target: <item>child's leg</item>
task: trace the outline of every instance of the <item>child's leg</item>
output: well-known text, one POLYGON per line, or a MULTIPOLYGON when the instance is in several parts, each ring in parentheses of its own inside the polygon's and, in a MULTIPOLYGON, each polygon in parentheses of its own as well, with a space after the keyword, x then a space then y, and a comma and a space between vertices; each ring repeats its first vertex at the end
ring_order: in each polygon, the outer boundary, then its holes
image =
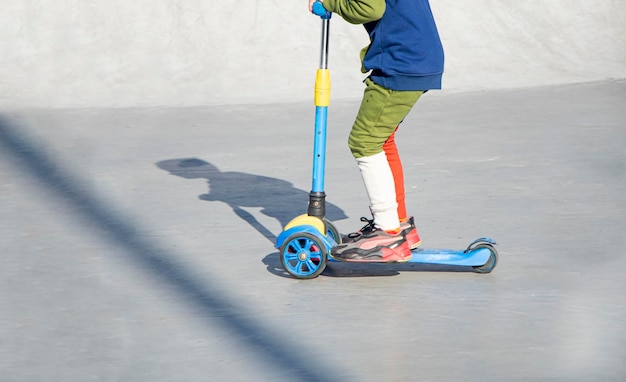
POLYGON ((395 131, 386 141, 383 146, 385 152, 393 175, 396 193, 397 208, 399 220, 401 224, 401 228, 406 236, 410 249, 415 249, 421 244, 421 240, 417 231, 413 218, 408 216, 405 203, 405 194, 403 170, 401 162, 395 142, 395 131))
POLYGON ((371 211, 374 217, 374 222, 376 226, 384 230, 394 230, 400 227, 399 219, 397 213, 397 204, 395 200, 395 192, 393 175, 388 164, 385 153, 382 150, 380 153, 370 156, 356 158, 357 163, 369 198, 371 211))
POLYGON ((419 91, 395 91, 383 88, 368 79, 362 102, 349 138, 349 146, 356 160, 361 172, 370 201, 370 205, 376 225, 385 230, 397 229, 400 225, 398 216, 394 175, 383 146, 394 132, 399 124, 406 116, 423 92, 419 91))
POLYGON ((393 176, 395 189, 398 217, 401 222, 406 221, 408 218, 406 209, 405 198, 404 178, 402 165, 395 141, 395 134, 396 128, 383 145, 383 150, 385 153, 393 176))

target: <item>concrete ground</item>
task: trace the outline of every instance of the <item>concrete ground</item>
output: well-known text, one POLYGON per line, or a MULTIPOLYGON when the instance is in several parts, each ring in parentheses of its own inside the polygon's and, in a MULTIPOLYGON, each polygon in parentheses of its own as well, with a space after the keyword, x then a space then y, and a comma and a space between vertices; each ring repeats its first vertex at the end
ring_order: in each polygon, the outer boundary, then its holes
MULTIPOLYGON (((407 265, 330 265, 318 279, 303 281, 290 278, 282 271, 273 240, 287 221, 305 211, 310 182, 313 114, 312 103, 165 108, 29 109, 0 116, 0 330, 0 380, 11 381, 623 381, 626 374, 625 225, 626 207, 626 80, 582 84, 470 93, 429 92, 404 123, 398 137, 405 168, 409 210, 415 215, 424 246, 462 248, 477 237, 490 236, 498 242, 501 260, 492 274, 480 275, 448 268, 407 265)), ((359 217, 368 215, 367 202, 358 171, 346 147, 346 137, 359 101, 331 102, 327 168, 328 217, 344 232, 360 228, 359 217)))

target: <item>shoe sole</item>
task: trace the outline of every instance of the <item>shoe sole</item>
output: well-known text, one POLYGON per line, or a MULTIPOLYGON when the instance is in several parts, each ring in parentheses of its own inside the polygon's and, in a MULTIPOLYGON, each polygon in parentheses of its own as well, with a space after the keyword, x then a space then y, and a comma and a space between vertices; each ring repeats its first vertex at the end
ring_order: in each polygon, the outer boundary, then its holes
POLYGON ((402 263, 410 261, 412 258, 412 256, 409 257, 404 259, 396 260, 385 260, 381 259, 377 260, 359 259, 340 259, 336 258, 331 255, 330 257, 335 260, 339 262, 360 263, 402 263))
MULTIPOLYGON (((339 258, 332 255, 332 250, 329 254, 330 257, 335 260, 341 262, 377 263, 396 263, 407 262, 412 259, 412 255, 409 248, 409 255, 404 257, 390 260, 380 259, 349 259, 339 258)), ((396 250, 391 248, 386 248, 390 250, 398 257, 396 250)))
POLYGON ((421 241, 417 241, 419 242, 415 243, 410 246, 410 250, 414 250, 420 247, 422 243, 421 241))

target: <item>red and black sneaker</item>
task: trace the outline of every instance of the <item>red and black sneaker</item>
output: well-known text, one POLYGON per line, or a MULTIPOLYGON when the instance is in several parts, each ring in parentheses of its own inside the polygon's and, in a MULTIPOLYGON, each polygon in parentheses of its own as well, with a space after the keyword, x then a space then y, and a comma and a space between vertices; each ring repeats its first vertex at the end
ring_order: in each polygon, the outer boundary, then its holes
POLYGON ((396 233, 394 233, 382 230, 372 225, 368 233, 362 233, 352 241, 347 243, 343 243, 332 248, 330 255, 334 260, 349 262, 402 262, 409 261, 412 256, 406 237, 401 229, 396 233))

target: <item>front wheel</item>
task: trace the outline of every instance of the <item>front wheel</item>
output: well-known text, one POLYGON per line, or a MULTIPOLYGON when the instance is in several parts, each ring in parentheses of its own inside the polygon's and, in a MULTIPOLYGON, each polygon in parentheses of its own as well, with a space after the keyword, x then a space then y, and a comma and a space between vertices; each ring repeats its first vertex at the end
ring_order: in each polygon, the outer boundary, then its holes
POLYGON ((280 258, 283 268, 291 275, 300 279, 309 279, 317 277, 322 273, 326 266, 327 258, 327 251, 324 243, 316 236, 307 232, 300 232, 292 235, 286 239, 280 249, 280 258))

